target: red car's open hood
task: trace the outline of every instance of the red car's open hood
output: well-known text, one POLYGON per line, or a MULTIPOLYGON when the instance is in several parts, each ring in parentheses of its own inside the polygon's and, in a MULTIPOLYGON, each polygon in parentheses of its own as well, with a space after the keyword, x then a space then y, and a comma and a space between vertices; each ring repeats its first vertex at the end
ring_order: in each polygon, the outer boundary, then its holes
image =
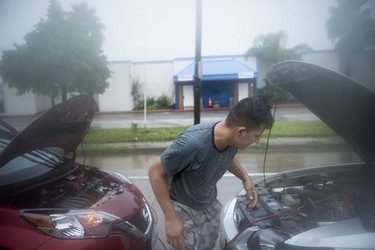
POLYGON ((309 109, 353 147, 357 154, 367 163, 373 163, 375 159, 375 94, 352 79, 323 67, 308 63, 296 61, 284 61, 274 65, 267 74, 267 81, 271 84, 273 84, 291 94, 309 109))
POLYGON ((32 150, 53 147, 62 148, 66 154, 75 151, 78 146, 82 141, 90 126, 96 111, 97 107, 95 100, 89 96, 76 96, 63 103, 54 106, 42 114, 25 128, 25 129, 16 136, 2 152, 0 156, 0 167, 16 157, 32 150))

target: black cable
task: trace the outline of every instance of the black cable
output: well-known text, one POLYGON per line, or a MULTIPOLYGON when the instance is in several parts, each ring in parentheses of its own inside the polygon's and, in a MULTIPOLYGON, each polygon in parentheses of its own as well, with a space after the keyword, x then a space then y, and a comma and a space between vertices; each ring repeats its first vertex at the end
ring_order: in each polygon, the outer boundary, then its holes
MULTIPOLYGON (((272 128, 272 127, 269 129, 266 145, 264 158, 263 165, 263 182, 264 184, 262 185, 266 186, 265 171, 267 170, 265 170, 267 154, 269 142, 271 132, 272 128)), ((274 121, 275 123, 275 115, 277 107, 278 104, 276 102, 273 114, 274 121)))
POLYGON ((84 141, 82 141, 81 144, 81 149, 83 156, 83 161, 82 165, 85 165, 86 157, 86 156, 83 144, 84 144, 84 141))

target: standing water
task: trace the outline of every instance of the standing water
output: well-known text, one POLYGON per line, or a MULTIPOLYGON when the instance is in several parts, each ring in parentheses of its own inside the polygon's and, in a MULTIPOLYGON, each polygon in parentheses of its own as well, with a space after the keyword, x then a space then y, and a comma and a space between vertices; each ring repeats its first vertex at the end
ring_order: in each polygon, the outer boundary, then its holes
MULTIPOLYGON (((265 173, 274 173, 293 169, 310 167, 337 164, 358 162, 360 161, 359 157, 348 148, 337 147, 339 148, 336 148, 320 150, 316 149, 307 151, 297 151, 269 152, 266 157, 265 168, 265 173)), ((149 167, 159 156, 159 154, 145 154, 138 153, 134 154, 131 154, 111 156, 87 156, 85 160, 86 164, 116 171, 127 176, 147 176, 147 171, 149 167)), ((237 158, 247 170, 250 173, 263 173, 264 157, 264 153, 255 152, 241 153, 237 154, 237 158)), ((82 163, 84 159, 80 156, 77 160, 82 163)))

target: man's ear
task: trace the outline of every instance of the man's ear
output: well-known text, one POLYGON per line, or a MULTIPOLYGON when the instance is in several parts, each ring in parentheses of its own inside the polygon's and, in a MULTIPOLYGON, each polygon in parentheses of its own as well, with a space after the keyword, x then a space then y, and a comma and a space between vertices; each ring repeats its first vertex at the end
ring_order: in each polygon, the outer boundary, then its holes
POLYGON ((247 131, 245 127, 237 127, 236 132, 236 134, 237 136, 241 136, 247 133, 247 131))

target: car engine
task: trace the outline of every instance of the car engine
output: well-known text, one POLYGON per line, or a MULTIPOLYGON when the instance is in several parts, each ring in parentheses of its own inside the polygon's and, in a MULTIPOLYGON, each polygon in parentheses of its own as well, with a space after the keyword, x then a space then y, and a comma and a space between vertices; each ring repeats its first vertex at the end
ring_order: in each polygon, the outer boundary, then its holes
POLYGON ((61 179, 53 180, 29 187, 25 190, 21 189, 15 192, 9 192, 7 195, 8 205, 20 207, 47 208, 68 208, 73 209, 90 208, 88 207, 94 208, 115 196, 123 193, 126 188, 123 183, 117 181, 105 172, 95 168, 86 168, 81 166, 80 168, 61 179))
POLYGON ((312 249, 323 249, 317 246, 333 249, 336 245, 338 237, 343 237, 355 242, 361 239, 351 235, 362 235, 375 232, 375 184, 374 179, 375 173, 373 166, 352 171, 320 172, 312 174, 270 180, 266 185, 258 184, 258 202, 255 208, 247 208, 245 195, 240 193, 238 197, 233 215, 239 234, 247 230, 249 235, 246 246, 250 249, 287 249, 297 249, 295 247, 318 247, 312 249), (273 248, 265 248, 266 244, 273 248), (325 237, 330 239, 322 242, 325 237), (343 229, 347 227, 347 232, 343 229), (336 241, 332 241, 335 237, 336 241))

